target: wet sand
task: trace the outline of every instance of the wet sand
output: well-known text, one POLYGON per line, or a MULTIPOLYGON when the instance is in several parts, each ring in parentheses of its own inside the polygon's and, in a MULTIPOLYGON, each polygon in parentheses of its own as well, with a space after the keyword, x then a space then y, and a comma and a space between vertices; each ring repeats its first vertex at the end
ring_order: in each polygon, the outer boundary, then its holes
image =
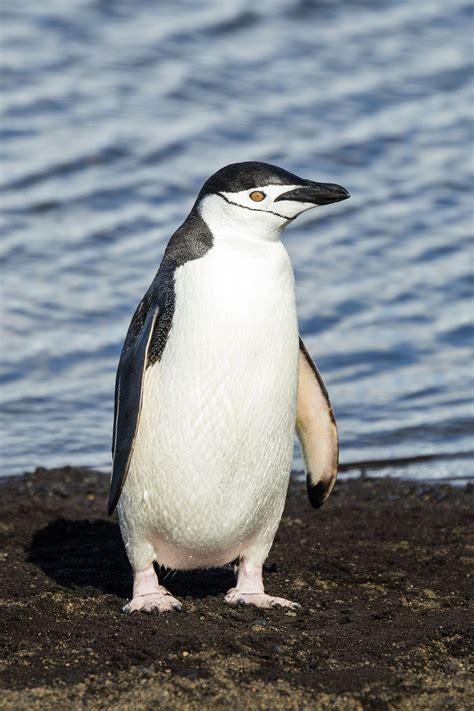
POLYGON ((468 551, 469 527, 472 522, 472 489, 382 479, 341 482, 324 508, 317 512, 309 506, 302 486, 292 484, 282 522, 266 567, 266 590, 301 602, 302 611, 231 609, 223 604, 224 591, 233 584, 232 568, 172 575, 165 583, 184 603, 182 613, 123 616, 121 609, 131 591, 131 575, 116 522, 105 515, 108 476, 90 470, 65 467, 2 480, 0 486, 1 622, 1 709, 89 708, 94 709, 421 709, 468 709, 474 704, 474 686, 469 674, 468 600, 470 584, 468 551))

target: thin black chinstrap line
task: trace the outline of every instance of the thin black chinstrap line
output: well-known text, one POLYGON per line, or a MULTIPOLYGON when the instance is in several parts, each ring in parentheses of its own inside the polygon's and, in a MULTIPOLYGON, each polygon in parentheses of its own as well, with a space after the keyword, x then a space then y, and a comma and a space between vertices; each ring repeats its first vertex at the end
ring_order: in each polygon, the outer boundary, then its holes
POLYGON ((282 219, 290 221, 296 218, 290 218, 270 210, 263 210, 256 208, 252 208, 247 206, 241 205, 228 199, 224 194, 218 192, 217 195, 221 197, 229 204, 237 206, 251 211, 255 211, 272 214, 281 218, 282 219))

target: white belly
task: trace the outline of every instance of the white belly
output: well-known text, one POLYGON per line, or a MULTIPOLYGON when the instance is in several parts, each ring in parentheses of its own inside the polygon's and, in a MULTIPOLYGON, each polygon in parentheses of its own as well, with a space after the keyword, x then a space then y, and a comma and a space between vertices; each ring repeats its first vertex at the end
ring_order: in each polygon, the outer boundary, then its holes
POLYGON ((235 558, 249 542, 260 536, 273 535, 280 519, 291 466, 296 405, 298 340, 293 274, 286 251, 281 243, 239 243, 216 244, 205 257, 185 264, 175 273, 176 301, 173 324, 161 361, 146 370, 142 408, 129 474, 124 487, 119 514, 153 539, 159 562, 175 568, 221 565, 235 558))

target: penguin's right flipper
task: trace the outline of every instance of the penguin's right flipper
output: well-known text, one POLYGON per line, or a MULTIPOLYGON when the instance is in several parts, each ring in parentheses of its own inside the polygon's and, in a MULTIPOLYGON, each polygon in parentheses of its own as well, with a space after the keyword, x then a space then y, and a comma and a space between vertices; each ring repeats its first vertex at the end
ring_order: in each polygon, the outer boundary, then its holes
POLYGON ((132 320, 123 349, 118 367, 115 392, 114 430, 112 447, 113 461, 108 507, 109 516, 113 513, 120 497, 125 480, 127 476, 138 426, 142 400, 143 381, 146 365, 149 345, 159 313, 158 305, 145 312, 144 301, 142 301, 132 320))
POLYGON ((338 469, 338 437, 336 423, 327 391, 321 376, 300 338, 299 371, 296 428, 303 452, 306 469, 308 497, 313 507, 319 508, 329 496, 335 483, 338 469))

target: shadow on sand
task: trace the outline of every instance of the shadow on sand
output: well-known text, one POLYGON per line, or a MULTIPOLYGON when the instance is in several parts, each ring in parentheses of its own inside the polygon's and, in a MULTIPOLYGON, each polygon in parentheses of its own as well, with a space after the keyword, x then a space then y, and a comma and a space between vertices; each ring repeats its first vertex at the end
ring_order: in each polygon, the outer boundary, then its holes
MULTIPOLYGON (((35 533, 28 551, 28 562, 33 563, 49 577, 63 587, 71 589, 75 588, 94 589, 106 594, 112 594, 122 598, 130 597, 132 588, 132 572, 125 553, 118 524, 104 520, 71 520, 58 518, 35 533)), ((221 595, 235 583, 232 566, 224 568, 195 571, 186 571, 174 572, 157 569, 160 579, 173 594, 183 598, 189 595, 196 598, 221 595)))

